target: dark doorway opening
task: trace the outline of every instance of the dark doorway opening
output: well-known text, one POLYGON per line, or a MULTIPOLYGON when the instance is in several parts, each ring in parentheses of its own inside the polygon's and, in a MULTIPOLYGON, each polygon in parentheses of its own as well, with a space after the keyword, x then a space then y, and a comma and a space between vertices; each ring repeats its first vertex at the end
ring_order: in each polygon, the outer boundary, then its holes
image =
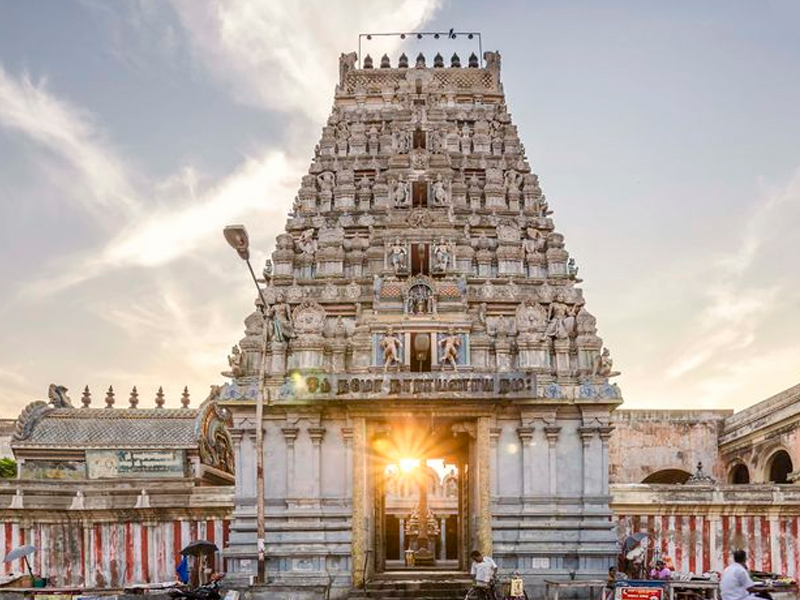
POLYGON ((790 483, 788 478, 789 474, 793 472, 793 467, 791 459, 789 455, 786 451, 781 450, 773 455, 770 465, 769 472, 769 479, 771 483, 782 484, 790 483))
POLYGON ((412 208, 424 208, 428 206, 428 186, 427 182, 412 182, 412 208))
POLYGON ((422 243, 413 243, 412 248, 411 257, 412 275, 416 275, 420 274, 427 275, 429 274, 429 249, 428 244, 422 243))
POLYGON ((750 478, 749 471, 746 465, 740 463, 733 467, 730 478, 730 482, 733 484, 746 484, 750 483, 750 478))

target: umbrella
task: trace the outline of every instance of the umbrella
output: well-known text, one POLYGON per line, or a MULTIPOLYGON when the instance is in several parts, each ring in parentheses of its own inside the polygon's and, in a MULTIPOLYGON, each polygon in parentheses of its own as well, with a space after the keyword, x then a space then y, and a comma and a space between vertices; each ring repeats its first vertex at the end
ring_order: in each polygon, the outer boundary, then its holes
POLYGON ((27 557, 38 549, 32 545, 24 545, 11 550, 5 557, 3 562, 12 562, 18 559, 23 559, 28 569, 29 574, 33 577, 33 575, 31 567, 27 557))
POLYGON ((214 543, 207 540, 197 540, 190 543, 181 550, 180 554, 186 556, 191 555, 195 556, 219 551, 217 547, 214 543))

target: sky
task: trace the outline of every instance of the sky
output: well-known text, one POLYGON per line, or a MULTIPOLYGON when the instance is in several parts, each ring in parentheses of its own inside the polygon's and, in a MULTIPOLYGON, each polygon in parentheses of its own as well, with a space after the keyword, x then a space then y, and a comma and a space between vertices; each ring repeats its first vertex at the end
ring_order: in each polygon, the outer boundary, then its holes
MULTIPOLYGON (((627 408, 740 409, 800 382, 800 3, 734 0, 486 2, 432 0, 271 2, 250 0, 0 1, 0 417, 15 417, 28 402, 45 398, 50 382, 66 385, 75 404, 88 384, 95 405, 102 405, 106 389, 113 384, 118 405, 125 405, 132 386, 137 385, 141 406, 152 406, 157 386, 164 386, 168 406, 177 406, 184 384, 197 404, 215 384, 254 304, 253 282, 220 233, 225 224, 242 221, 250 230, 256 266, 271 253, 332 104, 340 53, 357 50, 359 32, 479 30, 484 49, 499 49, 509 109, 569 250, 579 266, 588 306, 614 359, 627 408)), ((445 57, 456 42, 440 41, 445 57)))

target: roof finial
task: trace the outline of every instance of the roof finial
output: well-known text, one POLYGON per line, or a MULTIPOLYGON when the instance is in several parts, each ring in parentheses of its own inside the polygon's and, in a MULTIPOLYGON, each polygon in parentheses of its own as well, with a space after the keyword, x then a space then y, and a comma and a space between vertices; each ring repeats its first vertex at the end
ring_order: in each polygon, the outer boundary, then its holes
POLYGON ((106 404, 106 408, 113 408, 115 400, 114 395, 113 387, 110 385, 106 394, 105 400, 106 404))
POLYGON ((188 386, 185 386, 181 397, 181 404, 183 408, 189 408, 190 400, 190 395, 188 390, 188 386))
POLYGON ((136 386, 133 386, 130 396, 129 400, 130 408, 132 409, 136 409, 139 402, 138 396, 138 392, 136 386))
POLYGON ((390 68, 390 59, 387 54, 384 54, 381 59, 380 66, 380 68, 390 68))
POLYGON ((372 58, 368 53, 364 59, 363 66, 364 69, 372 69, 373 67, 373 60, 372 58))
POLYGON ((437 53, 434 58, 434 62, 433 64, 434 68, 440 68, 444 67, 444 61, 442 55, 439 53, 437 53))
POLYGON ((409 64, 407 55, 403 52, 399 58, 398 64, 398 68, 405 69, 407 69, 409 64))
POLYGON ((470 56, 469 58, 468 67, 471 68, 477 68, 479 67, 479 63, 477 55, 473 52, 470 56))
POLYGON ((460 59, 457 53, 454 53, 451 58, 451 68, 460 68, 461 66, 460 59))
POLYGON ((426 64, 425 58, 422 52, 420 52, 417 57, 415 67, 418 68, 425 68, 426 64))
POLYGON ((156 408, 162 409, 164 407, 165 399, 162 386, 159 386, 155 399, 156 408))
POLYGON ((86 385, 83 391, 81 399, 82 408, 89 408, 91 403, 91 395, 88 384, 86 385))

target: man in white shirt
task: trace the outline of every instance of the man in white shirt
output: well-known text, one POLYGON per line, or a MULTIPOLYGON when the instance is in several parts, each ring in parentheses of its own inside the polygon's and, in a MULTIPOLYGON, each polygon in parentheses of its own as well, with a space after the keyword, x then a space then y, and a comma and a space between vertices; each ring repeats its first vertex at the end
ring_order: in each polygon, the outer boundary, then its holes
POLYGON ((491 557, 483 556, 480 551, 475 550, 471 554, 472 562, 471 573, 475 582, 475 586, 479 588, 488 589, 497 571, 498 567, 491 557))
POLYGON ((760 589, 752 580, 748 570, 745 565, 747 557, 745 550, 737 550, 733 552, 733 561, 724 571, 720 580, 720 591, 722 600, 763 600, 763 596, 758 596, 752 593, 760 589))

